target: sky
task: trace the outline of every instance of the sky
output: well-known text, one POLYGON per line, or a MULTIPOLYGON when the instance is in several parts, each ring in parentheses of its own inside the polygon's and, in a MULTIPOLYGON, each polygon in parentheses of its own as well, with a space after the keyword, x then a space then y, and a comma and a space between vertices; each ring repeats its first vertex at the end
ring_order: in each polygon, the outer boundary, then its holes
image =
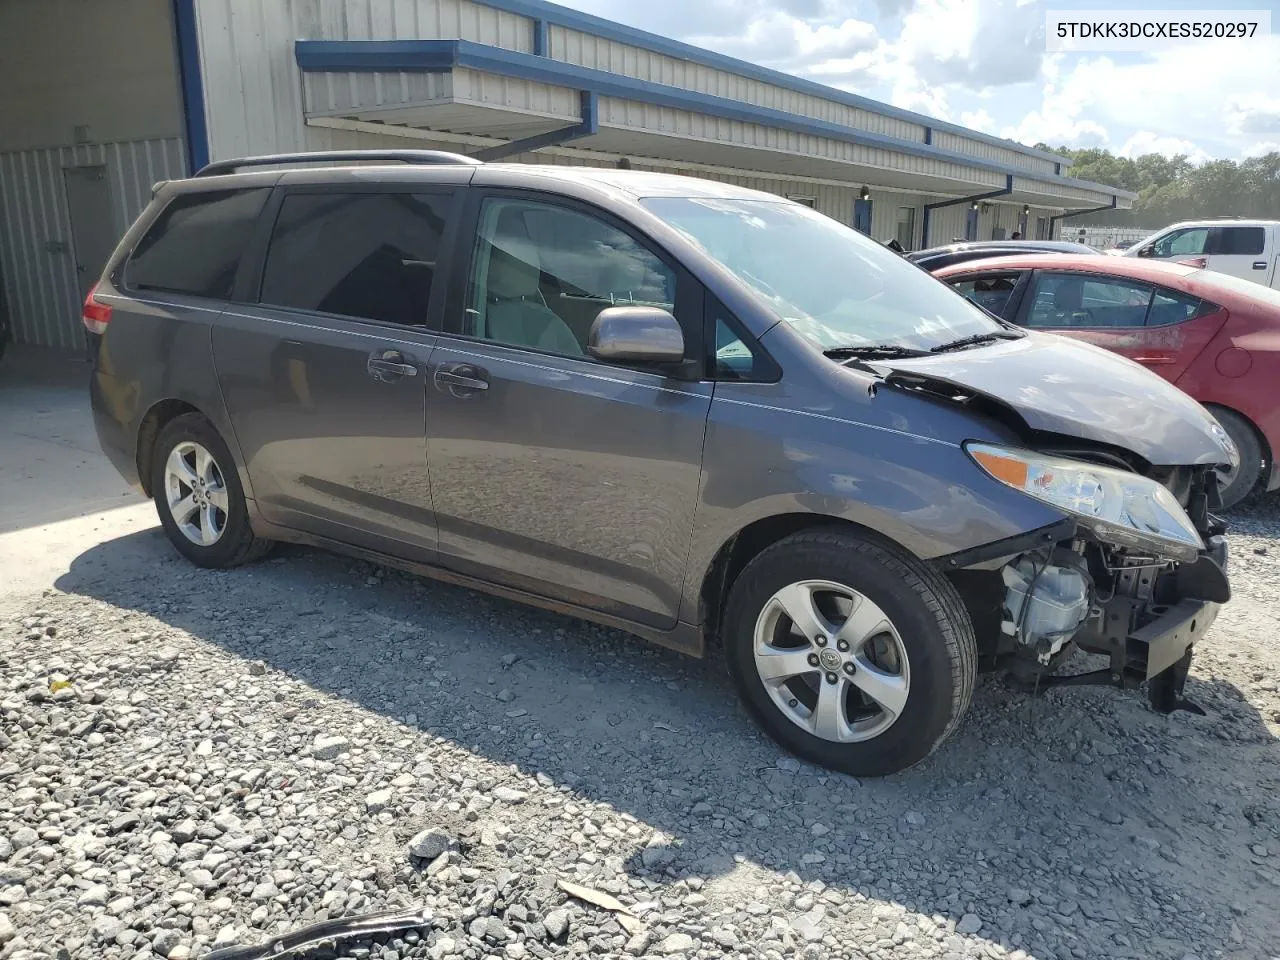
POLYGON ((1056 147, 1104 147, 1124 156, 1186 154, 1198 163, 1211 158, 1240 159, 1280 149, 1280 32, 1248 41, 1194 40, 1154 52, 1047 52, 1045 36, 1046 10, 1125 8, 1184 12, 1209 9, 1270 10, 1274 30, 1280 31, 1280 0, 988 0, 643 0, 558 0, 574 8, 1029 145, 1041 141, 1056 147))

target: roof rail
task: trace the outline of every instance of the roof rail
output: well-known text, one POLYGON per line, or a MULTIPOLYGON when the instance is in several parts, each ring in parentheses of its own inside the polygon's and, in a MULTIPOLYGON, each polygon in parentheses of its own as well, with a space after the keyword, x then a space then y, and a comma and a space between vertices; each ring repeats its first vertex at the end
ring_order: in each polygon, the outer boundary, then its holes
POLYGON ((482 162, 472 157, 445 151, 404 149, 400 150, 350 150, 264 155, 211 162, 195 173, 194 177, 207 177, 233 173, 242 168, 250 167, 313 163, 377 161, 396 162, 419 165, 463 164, 474 165, 482 162))

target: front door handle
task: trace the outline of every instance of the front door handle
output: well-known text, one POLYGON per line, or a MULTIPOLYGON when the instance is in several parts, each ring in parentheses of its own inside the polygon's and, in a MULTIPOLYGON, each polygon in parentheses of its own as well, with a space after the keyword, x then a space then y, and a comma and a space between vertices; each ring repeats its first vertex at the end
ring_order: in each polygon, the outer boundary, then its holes
POLYGON ((489 388, 486 371, 472 364, 464 363, 443 365, 436 370, 433 379, 438 388, 447 390, 455 396, 465 396, 472 391, 483 391, 489 388))
POLYGON ((367 359, 367 372, 376 381, 386 383, 393 383, 403 377, 409 377, 416 376, 419 369, 398 351, 394 350, 374 351, 367 359))
POLYGON ((1267 261, 1254 261, 1252 264, 1252 269, 1257 270, 1265 270, 1268 266, 1267 261))

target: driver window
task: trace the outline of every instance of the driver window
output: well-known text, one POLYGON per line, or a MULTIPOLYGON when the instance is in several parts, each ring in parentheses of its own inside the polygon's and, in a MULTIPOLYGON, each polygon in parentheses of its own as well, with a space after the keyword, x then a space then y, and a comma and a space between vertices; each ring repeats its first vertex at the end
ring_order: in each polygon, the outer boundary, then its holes
POLYGON ((1153 256, 1159 258, 1202 255, 1205 251, 1209 232, 1208 228, 1191 228, 1173 232, 1159 239, 1154 245, 1153 256))
POLYGON ((1021 274, 1015 273, 1008 273, 970 278, 953 282, 952 286, 965 297, 994 314, 1001 317, 1021 274))
POLYGON ((566 356, 585 356, 591 326, 600 311, 614 304, 654 305, 675 313, 676 278, 673 270, 629 235, 591 215, 553 204, 513 199, 487 199, 481 209, 465 312, 466 335, 566 356))

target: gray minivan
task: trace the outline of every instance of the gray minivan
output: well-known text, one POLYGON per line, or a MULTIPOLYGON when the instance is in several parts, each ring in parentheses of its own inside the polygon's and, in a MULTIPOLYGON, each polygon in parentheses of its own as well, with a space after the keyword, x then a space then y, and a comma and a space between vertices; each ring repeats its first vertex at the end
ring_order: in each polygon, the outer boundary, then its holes
POLYGON ((717 182, 628 170, 480 163, 454 154, 404 151, 293 155, 214 163, 187 181, 163 183, 115 252, 83 309, 95 357, 91 400, 102 446, 123 475, 152 498, 171 543, 196 565, 224 568, 260 557, 275 540, 313 544, 575 614, 696 655, 717 639, 745 704, 772 737, 805 759, 857 775, 886 775, 924 759, 962 720, 979 668, 1003 670, 1040 690, 1055 683, 1145 684, 1156 709, 1195 708, 1181 697, 1193 648, 1229 596, 1215 469, 1236 457, 1227 436, 1199 404, 1145 369, 1099 348, 1011 327, 857 231, 792 201, 717 182), (1103 669, 1064 677, 1055 672, 1076 648, 1106 657, 1103 669))

